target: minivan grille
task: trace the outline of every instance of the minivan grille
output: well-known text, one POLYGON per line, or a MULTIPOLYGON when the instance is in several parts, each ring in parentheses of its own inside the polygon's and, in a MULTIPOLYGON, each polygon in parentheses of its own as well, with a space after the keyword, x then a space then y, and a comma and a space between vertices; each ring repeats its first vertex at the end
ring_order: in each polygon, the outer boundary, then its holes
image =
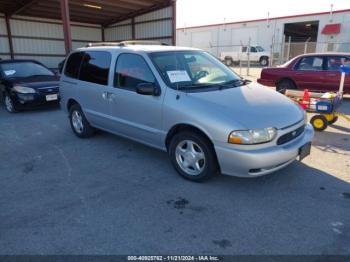
POLYGON ((277 145, 282 145, 287 143, 298 137, 303 133, 305 129, 305 125, 304 125, 288 133, 281 136, 277 141, 277 145))

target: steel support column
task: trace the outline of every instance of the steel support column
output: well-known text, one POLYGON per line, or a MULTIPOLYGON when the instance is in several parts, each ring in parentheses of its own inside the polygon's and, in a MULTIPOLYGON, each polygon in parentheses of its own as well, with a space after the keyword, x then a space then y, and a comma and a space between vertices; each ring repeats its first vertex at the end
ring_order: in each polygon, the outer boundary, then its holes
POLYGON ((105 28, 103 25, 101 28, 101 34, 102 42, 105 42, 105 28))
POLYGON ((176 0, 172 0, 172 43, 175 47, 176 43, 176 0))
POLYGON ((14 59, 14 55, 13 44, 11 28, 10 24, 10 20, 8 15, 6 15, 5 18, 6 27, 7 31, 7 34, 9 46, 10 55, 11 59, 14 59))
POLYGON ((136 40, 136 36, 135 25, 135 20, 134 16, 131 20, 132 30, 132 40, 136 40))
POLYGON ((68 0, 60 0, 61 11, 61 15, 63 24, 63 31, 64 35, 65 51, 67 55, 72 49, 72 40, 71 33, 70 22, 69 7, 68 0))

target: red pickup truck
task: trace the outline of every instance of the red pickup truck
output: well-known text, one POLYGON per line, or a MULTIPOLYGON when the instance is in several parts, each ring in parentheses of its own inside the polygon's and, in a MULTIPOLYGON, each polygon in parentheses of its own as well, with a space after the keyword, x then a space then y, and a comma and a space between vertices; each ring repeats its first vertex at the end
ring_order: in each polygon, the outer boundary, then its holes
MULTIPOLYGON (((308 89, 312 91, 320 91, 324 92, 331 91, 337 91, 339 88, 340 79, 341 75, 340 70, 340 65, 350 65, 350 53, 312 53, 298 56, 292 59, 286 63, 280 66, 268 68, 264 68, 261 73, 260 79, 258 79, 258 83, 268 86, 276 86, 276 90, 283 93, 285 89, 308 89)), ((345 79, 344 93, 350 93, 350 75, 348 74, 345 79)))

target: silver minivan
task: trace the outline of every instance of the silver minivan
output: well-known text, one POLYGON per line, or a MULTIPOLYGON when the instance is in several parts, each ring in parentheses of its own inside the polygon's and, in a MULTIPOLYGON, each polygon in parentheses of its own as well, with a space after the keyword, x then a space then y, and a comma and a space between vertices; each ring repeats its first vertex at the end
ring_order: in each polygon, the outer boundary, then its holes
POLYGON ((92 136, 96 130, 101 129, 168 152, 172 164, 181 176, 194 181, 199 181, 207 179, 218 173, 235 176, 256 177, 279 170, 297 159, 301 160, 310 154, 311 143, 314 133, 313 128, 307 123, 305 111, 281 94, 255 83, 242 79, 217 59, 206 52, 197 49, 158 45, 146 45, 122 43, 103 43, 78 49, 71 53, 65 63, 60 82, 61 107, 68 113, 72 129, 79 138, 86 138, 92 136))

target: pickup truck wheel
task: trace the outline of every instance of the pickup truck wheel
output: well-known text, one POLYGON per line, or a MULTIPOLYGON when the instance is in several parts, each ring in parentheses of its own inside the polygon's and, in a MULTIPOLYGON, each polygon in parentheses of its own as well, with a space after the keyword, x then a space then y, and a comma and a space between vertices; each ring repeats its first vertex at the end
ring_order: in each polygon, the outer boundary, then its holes
POLYGON ((93 136, 95 132, 95 129, 90 125, 85 116, 81 108, 78 104, 72 105, 69 111, 69 118, 72 129, 75 134, 80 138, 87 138, 93 136))
POLYGON ((267 66, 269 62, 268 58, 267 57, 263 57, 259 59, 261 60, 259 62, 261 66, 267 66))
POLYGON ((297 89, 297 88, 292 80, 286 79, 279 81, 276 86, 276 91, 281 93, 284 94, 287 89, 297 89))
POLYGON ((169 149, 169 153, 170 159, 174 167, 179 174, 186 179, 197 182, 203 181, 209 179, 219 172, 217 171, 219 170, 214 150, 210 142, 204 137, 194 132, 185 131, 175 135, 172 139, 170 143, 169 149))
POLYGON ((225 58, 225 65, 230 67, 231 66, 233 65, 233 61, 232 58, 225 58))

